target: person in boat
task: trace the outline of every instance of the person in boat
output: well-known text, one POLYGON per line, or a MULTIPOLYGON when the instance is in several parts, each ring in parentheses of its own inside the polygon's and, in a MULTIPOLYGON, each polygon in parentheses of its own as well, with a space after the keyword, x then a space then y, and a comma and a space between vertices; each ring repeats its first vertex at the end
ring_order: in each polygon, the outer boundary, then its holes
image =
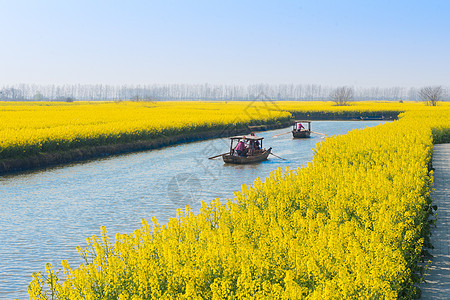
MULTIPOLYGON (((253 156, 253 152, 255 148, 255 145, 253 140, 248 140, 248 145, 247 150, 248 148, 247 154, 251 156, 252 154, 253 156)), ((255 136, 255 133, 253 132, 251 132, 250 136, 255 136)))
POLYGON ((260 146, 260 142, 257 140, 253 141, 252 142, 253 147, 251 147, 255 150, 259 150, 261 149, 260 146))
POLYGON ((297 129, 298 131, 305 130, 306 130, 304 126, 300 123, 297 124, 297 129))
POLYGON ((260 144, 258 140, 253 141, 251 140, 250 140, 247 153, 247 156, 251 156, 257 154, 260 149, 260 144))
POLYGON ((240 140, 234 150, 235 150, 235 153, 240 156, 244 156, 245 154, 245 145, 243 140, 240 140))
MULTIPOLYGON (((261 150, 260 143, 258 140, 248 140, 248 145, 246 149, 248 149, 246 154, 248 155, 246 156, 251 156, 255 154, 258 150, 261 150)), ((255 136, 255 135, 252 131, 251 136, 255 136)))

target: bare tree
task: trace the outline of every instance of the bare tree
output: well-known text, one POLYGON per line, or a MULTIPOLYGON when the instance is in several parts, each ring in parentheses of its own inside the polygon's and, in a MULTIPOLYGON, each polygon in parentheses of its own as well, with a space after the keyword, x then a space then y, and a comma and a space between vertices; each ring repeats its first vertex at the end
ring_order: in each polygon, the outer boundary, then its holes
POLYGON ((422 100, 426 102, 426 104, 432 106, 436 106, 438 101, 441 101, 443 97, 444 93, 442 86, 437 86, 431 87, 433 86, 429 86, 423 88, 419 90, 419 96, 422 100))
MULTIPOLYGON (((383 88, 375 87, 335 87, 312 84, 280 84, 276 85, 268 84, 234 85, 188 84, 160 84, 138 85, 118 85, 114 86, 101 84, 54 85, 19 84, 19 85, 4 86, 0 85, 0 100, 5 101, 36 100, 49 100, 66 101, 68 97, 78 100, 132 100, 136 101, 173 100, 221 100, 234 101, 241 100, 248 101, 252 100, 258 95, 262 93, 274 100, 294 100, 298 101, 331 99, 338 105, 347 105, 347 101, 354 100, 362 101, 367 100, 392 100, 397 101, 401 99, 415 101, 420 100, 419 89, 398 87, 383 88)), ((439 101, 446 101, 450 99, 446 91, 450 90, 450 86, 442 86, 439 101)), ((423 99, 428 102, 428 98, 423 99)), ((430 105, 435 105, 431 101, 430 105)))
POLYGON ((4 88, 1 92, 2 100, 14 100, 12 101, 22 100, 24 99, 23 92, 22 90, 18 89, 11 87, 13 88, 4 88))
POLYGON ((335 102, 337 106, 343 106, 348 104, 348 101, 352 100, 354 93, 353 88, 345 86, 343 87, 337 88, 332 92, 330 96, 331 100, 335 102))

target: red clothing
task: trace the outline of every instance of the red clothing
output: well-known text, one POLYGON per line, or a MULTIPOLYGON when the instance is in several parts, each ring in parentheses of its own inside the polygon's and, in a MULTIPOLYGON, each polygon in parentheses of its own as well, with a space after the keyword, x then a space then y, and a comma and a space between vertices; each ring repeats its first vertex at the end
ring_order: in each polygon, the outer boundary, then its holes
POLYGON ((237 145, 235 149, 237 151, 243 151, 245 147, 244 142, 240 141, 237 145))

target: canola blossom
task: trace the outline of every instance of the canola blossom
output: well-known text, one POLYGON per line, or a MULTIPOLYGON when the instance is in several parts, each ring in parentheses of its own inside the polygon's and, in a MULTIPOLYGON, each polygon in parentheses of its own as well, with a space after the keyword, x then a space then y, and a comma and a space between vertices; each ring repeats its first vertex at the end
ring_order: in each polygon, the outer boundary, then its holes
POLYGON ((35 102, 0 102, 0 160, 28 156, 57 151, 63 151, 84 147, 126 143, 142 140, 148 140, 167 137, 179 134, 187 134, 213 130, 222 130, 249 125, 271 124, 284 121, 288 121, 291 116, 289 112, 274 110, 266 103, 256 102, 222 103, 204 102, 112 102, 86 103, 82 102, 70 103, 35 102))
POLYGON ((110 237, 105 227, 101 227, 101 235, 88 238, 86 247, 77 247, 85 262, 73 268, 66 260, 62 262, 63 270, 55 271, 49 263, 44 272, 34 273, 28 290, 31 299, 412 299, 420 295, 417 285, 421 280, 419 263, 423 248, 429 241, 429 234, 432 194, 432 178, 431 161, 434 142, 449 142, 450 123, 448 119, 449 111, 447 107, 408 111, 401 115, 400 120, 327 138, 317 145, 313 159, 306 167, 274 171, 262 182, 258 177, 252 185, 244 185, 234 198, 223 201, 216 199, 209 204, 203 203, 199 214, 194 214, 188 206, 163 226, 153 217, 151 224, 142 219, 143 226, 131 233, 110 237))
MULTIPOLYGON (((192 101, 188 102, 89 102, 64 103, 60 102, 0 102, 0 160, 38 155, 38 154, 69 150, 86 147, 129 143, 145 140, 151 140, 173 136, 217 130, 221 131, 232 128, 252 125, 271 124, 288 121, 292 114, 301 114, 305 116, 323 116, 338 117, 344 114, 356 116, 367 116, 383 114, 394 115, 406 111, 421 111, 432 108, 416 102, 405 103, 387 102, 354 102, 347 106, 335 106, 332 102, 264 101, 242 102, 204 102, 192 101)), ((443 108, 449 108, 448 103, 442 103, 443 108)))

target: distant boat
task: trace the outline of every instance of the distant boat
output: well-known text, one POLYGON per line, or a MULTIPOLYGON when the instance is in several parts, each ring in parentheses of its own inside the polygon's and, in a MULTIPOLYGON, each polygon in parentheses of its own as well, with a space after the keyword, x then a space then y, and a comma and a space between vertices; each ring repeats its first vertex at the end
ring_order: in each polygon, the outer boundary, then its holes
POLYGON ((309 138, 311 133, 311 121, 296 120, 294 123, 292 133, 294 138, 309 138), (304 128, 303 124, 307 125, 308 128, 304 128))
POLYGON ((230 147, 230 152, 223 155, 222 156, 224 163, 239 164, 246 164, 257 163, 266 160, 271 153, 272 148, 266 149, 262 148, 262 141, 264 138, 251 135, 248 136, 236 136, 230 137, 231 142, 230 147), (239 141, 244 143, 243 150, 235 150, 239 141))

